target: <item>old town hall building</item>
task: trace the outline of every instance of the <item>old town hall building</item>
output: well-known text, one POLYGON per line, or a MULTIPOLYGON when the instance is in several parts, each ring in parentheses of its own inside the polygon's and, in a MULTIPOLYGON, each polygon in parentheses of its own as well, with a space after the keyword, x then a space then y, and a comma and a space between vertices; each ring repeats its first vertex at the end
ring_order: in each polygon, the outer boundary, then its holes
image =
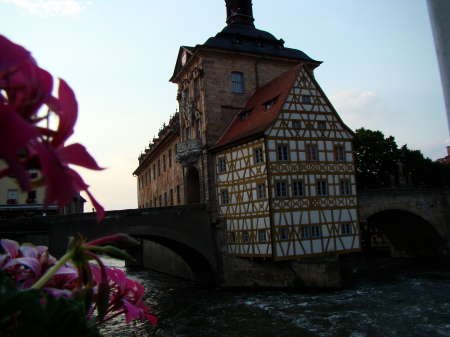
POLYGON ((229 256, 270 259, 276 261, 350 252, 360 250, 360 236, 357 203, 354 158, 352 147, 353 132, 344 124, 314 77, 314 69, 322 64, 299 50, 286 47, 284 41, 267 32, 255 28, 251 0, 226 0, 227 26, 214 37, 195 47, 185 46, 180 47, 171 81, 178 86, 179 111, 160 130, 159 134, 139 158, 139 165, 134 173, 138 181, 138 203, 140 208, 160 207, 201 203, 208 205, 213 223, 223 223, 226 252, 229 256))

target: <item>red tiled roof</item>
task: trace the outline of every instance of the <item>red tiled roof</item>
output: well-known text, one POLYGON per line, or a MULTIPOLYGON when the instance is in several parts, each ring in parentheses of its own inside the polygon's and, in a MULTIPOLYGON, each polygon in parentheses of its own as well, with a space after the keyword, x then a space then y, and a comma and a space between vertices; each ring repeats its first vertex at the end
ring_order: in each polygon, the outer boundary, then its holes
POLYGON ((281 110, 289 92, 295 81, 303 64, 300 64, 257 89, 247 102, 242 110, 236 117, 222 136, 212 148, 213 150, 236 142, 242 139, 248 138, 262 132, 270 126, 275 121, 281 110), (274 99, 276 99, 271 108, 266 111, 265 103, 269 102, 274 99), (244 120, 242 120, 242 115, 248 112, 248 114, 244 120))

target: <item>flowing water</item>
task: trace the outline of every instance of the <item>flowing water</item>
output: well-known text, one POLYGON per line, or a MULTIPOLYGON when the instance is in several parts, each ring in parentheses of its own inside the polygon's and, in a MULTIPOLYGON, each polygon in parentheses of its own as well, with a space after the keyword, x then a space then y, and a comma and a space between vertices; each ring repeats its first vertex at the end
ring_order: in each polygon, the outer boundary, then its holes
MULTIPOLYGON (((110 322, 102 330, 105 336, 153 336, 170 337, 174 336, 193 337, 213 336, 228 337, 314 336, 329 337, 381 337, 394 336, 399 337, 450 336, 450 260, 415 260, 359 259, 353 258, 341 261, 344 286, 341 290, 329 291, 221 289, 208 289, 181 279, 139 268, 123 268, 130 278, 139 280, 146 287, 146 304, 153 308, 153 313, 159 320, 157 327, 141 323, 126 325, 123 318, 110 322)), ((118 264, 108 260, 109 265, 118 264)))

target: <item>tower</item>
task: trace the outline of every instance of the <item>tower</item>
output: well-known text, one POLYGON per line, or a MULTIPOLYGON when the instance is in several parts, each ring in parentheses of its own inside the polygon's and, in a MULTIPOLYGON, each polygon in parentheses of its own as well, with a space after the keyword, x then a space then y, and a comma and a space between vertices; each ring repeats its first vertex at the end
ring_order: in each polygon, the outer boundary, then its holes
POLYGON ((322 63, 312 59, 300 50, 285 47, 284 41, 265 31, 255 28, 251 0, 226 0, 226 26, 213 37, 195 47, 185 46, 180 47, 173 74, 170 81, 178 85, 178 97, 180 116, 180 142, 177 146, 177 161, 183 166, 183 187, 189 186, 181 193, 188 197, 194 188, 199 191, 195 199, 186 198, 186 202, 205 202, 210 204, 212 210, 216 209, 217 200, 214 184, 215 175, 214 168, 214 156, 208 151, 217 141, 237 114, 243 107, 255 89, 302 62, 312 71, 322 63))

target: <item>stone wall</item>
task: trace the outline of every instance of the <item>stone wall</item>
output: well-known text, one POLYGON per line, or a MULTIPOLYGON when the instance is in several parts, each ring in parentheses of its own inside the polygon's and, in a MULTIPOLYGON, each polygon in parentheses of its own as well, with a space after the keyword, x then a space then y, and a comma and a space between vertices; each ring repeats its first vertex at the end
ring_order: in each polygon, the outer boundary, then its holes
POLYGON ((253 259, 234 257, 224 257, 224 280, 223 287, 289 287, 312 288, 340 288, 341 284, 341 279, 338 255, 324 257, 289 261, 275 262, 268 259, 253 259))
POLYGON ((170 275, 184 278, 192 280, 193 279, 193 275, 191 270, 184 260, 178 255, 169 249, 161 245, 147 240, 143 240, 142 247, 143 250, 142 255, 142 267, 165 273, 170 275))

